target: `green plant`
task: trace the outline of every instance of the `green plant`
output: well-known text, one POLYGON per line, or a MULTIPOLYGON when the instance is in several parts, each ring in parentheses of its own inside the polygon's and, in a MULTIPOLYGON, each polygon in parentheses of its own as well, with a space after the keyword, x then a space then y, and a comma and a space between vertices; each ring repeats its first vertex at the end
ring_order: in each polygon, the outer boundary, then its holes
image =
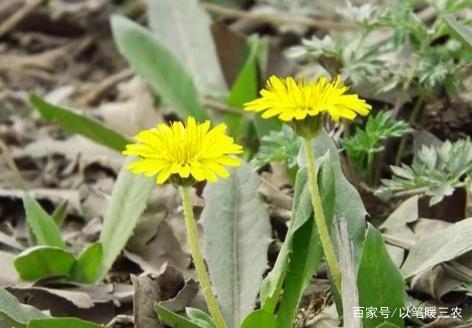
POLYGON ((400 137, 412 131, 408 124, 402 121, 396 121, 391 118, 391 112, 383 111, 379 111, 375 115, 369 116, 368 120, 363 128, 357 127, 354 136, 343 138, 341 142, 342 146, 346 152, 349 160, 361 177, 366 180, 372 182, 373 180, 373 167, 376 154, 384 149, 383 142, 389 138, 400 137))
POLYGON ((99 328, 104 327, 95 323, 75 318, 62 318, 52 317, 42 312, 38 309, 29 305, 19 303, 15 297, 9 293, 4 288, 0 288, 0 321, 5 321, 8 325, 8 327, 21 328, 58 328, 62 327, 77 328, 99 328))
POLYGON ((458 34, 460 40, 471 39, 467 37, 469 28, 465 23, 455 20, 455 15, 469 4, 468 0, 456 1, 435 1, 429 2, 439 14, 431 26, 426 25, 413 10, 415 6, 428 3, 424 1, 403 1, 390 6, 374 6, 367 4, 357 7, 349 5, 339 11, 344 17, 356 23, 361 28, 356 36, 340 34, 328 35, 321 39, 314 37, 310 40, 303 40, 302 45, 293 47, 288 53, 293 57, 311 57, 316 59, 333 74, 341 73, 344 77, 363 89, 372 86, 379 97, 389 91, 408 92, 411 85, 414 89, 425 88, 436 90, 446 89, 450 95, 456 94, 462 72, 457 69, 471 58, 463 48, 469 46, 467 41, 459 43, 454 40, 458 34), (378 28, 390 29, 392 36, 380 44, 371 40, 378 37, 378 28), (453 36, 446 42, 435 42, 446 35, 453 36))
POLYGON ((438 146, 422 147, 415 156, 411 165, 402 164, 400 167, 392 166, 393 178, 382 180, 383 185, 378 191, 379 195, 390 196, 393 194, 425 194, 431 197, 430 204, 432 205, 441 201, 444 197, 452 194, 456 188, 466 187, 470 189, 470 185, 472 178, 472 143, 470 139, 462 139, 453 143, 447 141, 438 146))
POLYGON ((94 243, 86 247, 78 257, 75 256, 68 250, 59 230, 65 215, 65 204, 61 204, 54 212, 51 217, 34 198, 26 194, 23 198, 23 203, 26 214, 26 220, 31 231, 32 246, 17 255, 14 261, 14 265, 21 278, 25 280, 36 280, 48 277, 56 277, 71 281, 82 283, 95 283, 99 278, 102 271, 102 262, 103 252, 101 243, 94 243))
POLYGON ((263 136, 261 139, 261 144, 257 152, 251 161, 252 164, 258 169, 272 162, 280 162, 291 172, 297 169, 297 161, 296 159, 300 149, 301 144, 299 138, 294 134, 292 129, 285 125, 283 125, 280 131, 272 131, 267 135, 263 136))
MULTIPOLYGON (((154 37, 149 31, 125 18, 116 16, 112 20, 112 29, 120 51, 139 75, 149 82, 165 103, 170 104, 182 118, 192 114, 202 120, 210 117, 216 120, 224 118, 239 139, 248 138, 247 132, 256 130, 262 145, 254 161, 258 166, 271 161, 282 161, 290 168, 300 167, 296 178, 291 221, 287 236, 273 269, 263 280, 267 262, 267 250, 271 235, 268 210, 258 193, 259 181, 251 167, 245 164, 229 173, 220 166, 230 160, 209 151, 209 162, 202 173, 194 161, 201 160, 200 153, 187 159, 188 152, 181 152, 180 145, 196 146, 192 143, 176 143, 174 155, 179 161, 169 164, 168 158, 158 157, 156 152, 134 153, 142 159, 148 155, 151 166, 134 166, 135 172, 153 176, 159 173, 159 183, 169 179, 181 188, 186 222, 192 255, 211 315, 194 308, 186 308, 186 316, 171 312, 158 302, 154 309, 162 322, 181 327, 244 327, 291 327, 305 288, 324 257, 328 263, 333 292, 339 311, 347 318, 349 309, 342 309, 345 279, 342 275, 334 221, 340 218, 346 219, 348 244, 352 246, 353 272, 358 273, 357 286, 363 306, 381 305, 385 302, 395 306, 403 305, 404 282, 387 253, 381 234, 371 225, 366 231, 365 210, 359 194, 344 176, 340 165, 339 150, 324 131, 320 117, 312 118, 322 111, 328 111, 335 122, 342 118, 353 119, 358 114, 367 115, 371 106, 353 94, 345 95, 346 89, 339 78, 329 82, 324 78, 318 79, 318 86, 306 87, 307 94, 314 90, 325 96, 314 97, 300 96, 293 80, 290 87, 283 87, 285 100, 294 102, 296 106, 283 106, 276 100, 280 116, 285 121, 290 121, 299 138, 286 126, 279 132, 267 133, 281 125, 257 119, 249 120, 240 112, 230 110, 220 115, 205 110, 202 99, 215 98, 233 107, 239 107, 257 96, 258 66, 265 51, 263 42, 256 38, 250 39, 242 70, 228 93, 223 82, 215 96, 204 77, 203 65, 188 64, 188 54, 181 54, 171 39, 154 37), (197 180, 213 180, 214 172, 229 179, 213 184, 207 183, 203 193, 205 200, 202 221, 205 231, 205 253, 200 253, 189 188, 197 180), (375 271, 375 288, 370 288, 368 272, 375 271), (386 298, 383 287, 395 292, 391 299, 386 298), (305 158, 297 154, 303 141, 305 158), (321 105, 315 101, 328 98, 335 97, 321 105), (253 310, 258 300, 261 308, 253 310), (307 107, 297 105, 306 102, 307 107), (254 129, 246 128, 253 123, 254 129)), ((48 245, 39 246, 37 257, 28 259, 35 264, 42 256, 62 259, 53 266, 55 273, 68 277, 83 277, 99 263, 102 269, 97 279, 105 275, 125 245, 145 208, 154 184, 153 179, 133 175, 123 168, 119 174, 105 217, 99 244, 93 244, 77 258, 64 249, 63 241, 54 229, 36 229, 37 238, 48 245), (101 246, 104 258, 96 260, 101 246), (73 269, 77 263, 82 270, 73 269)), ((377 8, 366 6, 356 11, 350 8, 364 32, 345 50, 335 38, 327 37, 319 47, 314 39, 313 52, 326 61, 327 67, 335 73, 341 72, 357 85, 379 76, 386 61, 380 55, 394 48, 393 43, 379 49, 364 42, 380 23, 380 14, 377 8), (368 20, 372 13, 376 21, 368 20)), ((122 151, 128 139, 98 122, 32 96, 31 102, 47 120, 54 120, 69 131, 81 134, 117 151, 122 151)), ((380 114, 367 122, 366 128, 353 137, 362 147, 356 150, 361 154, 367 152, 367 157, 379 150, 382 139, 402 133, 398 125, 380 114)), ((404 324, 400 317, 389 320, 368 320, 363 324, 366 328, 404 324)), ((396 86, 405 85, 410 74, 398 74, 392 67, 386 75, 399 77, 396 86)), ((155 21, 153 28, 164 32, 160 21, 155 21)), ((201 24, 201 10, 197 8, 196 16, 201 24)), ((200 144, 211 148, 217 141, 200 144)), ((176 127, 174 137, 181 136, 181 130, 176 127)), ((171 2, 152 2, 155 7, 171 2)), ((440 71, 434 74, 440 78, 444 75, 440 71)), ((147 142, 154 140, 152 132, 147 142)), ((418 72, 423 67, 418 62, 418 72)), ((415 30, 407 33, 423 33, 415 30)))

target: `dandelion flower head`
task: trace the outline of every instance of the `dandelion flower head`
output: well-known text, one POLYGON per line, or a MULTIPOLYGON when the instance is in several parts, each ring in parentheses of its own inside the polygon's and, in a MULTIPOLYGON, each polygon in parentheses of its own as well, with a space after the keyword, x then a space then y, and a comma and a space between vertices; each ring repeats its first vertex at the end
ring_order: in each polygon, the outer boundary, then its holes
POLYGON ((262 118, 270 118, 276 116, 282 121, 303 120, 308 116, 316 116, 323 112, 327 112, 333 121, 337 121, 341 118, 352 120, 358 115, 366 116, 372 107, 365 100, 361 99, 355 94, 347 94, 349 87, 345 86, 339 76, 334 79, 330 82, 323 76, 319 77, 316 81, 296 81, 293 77, 281 78, 272 75, 267 82, 266 87, 260 91, 260 97, 252 101, 245 104, 245 110, 249 111, 262 112, 262 118))
POLYGON ((218 177, 226 178, 230 175, 224 166, 238 166, 241 162, 234 155, 242 152, 242 146, 235 143, 233 139, 225 134, 226 124, 220 124, 210 129, 210 122, 198 123, 193 117, 189 117, 184 125, 182 122, 174 122, 169 125, 165 124, 160 124, 153 128, 141 131, 135 136, 136 143, 127 145, 122 154, 130 156, 138 156, 137 160, 129 164, 127 168, 135 174, 143 174, 150 177, 156 175, 156 183, 160 185, 172 177, 180 179, 193 179, 197 181, 207 180, 214 183, 218 177))

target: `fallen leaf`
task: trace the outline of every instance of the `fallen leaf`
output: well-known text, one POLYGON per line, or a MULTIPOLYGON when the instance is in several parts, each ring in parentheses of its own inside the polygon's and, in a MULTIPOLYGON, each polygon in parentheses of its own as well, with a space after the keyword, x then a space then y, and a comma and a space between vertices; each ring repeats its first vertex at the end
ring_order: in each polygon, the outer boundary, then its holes
POLYGON ((133 304, 134 322, 136 328, 154 328, 159 327, 159 321, 154 311, 154 303, 160 301, 160 297, 159 284, 157 280, 154 280, 147 276, 137 276, 131 275, 131 278, 135 291, 133 299, 133 304))
POLYGON ((467 218, 447 228, 434 233, 431 233, 416 242, 411 249, 409 254, 401 270, 405 278, 407 278, 424 271, 440 263, 451 260, 471 250, 472 250, 472 240, 469 235, 472 235, 472 218, 467 218))

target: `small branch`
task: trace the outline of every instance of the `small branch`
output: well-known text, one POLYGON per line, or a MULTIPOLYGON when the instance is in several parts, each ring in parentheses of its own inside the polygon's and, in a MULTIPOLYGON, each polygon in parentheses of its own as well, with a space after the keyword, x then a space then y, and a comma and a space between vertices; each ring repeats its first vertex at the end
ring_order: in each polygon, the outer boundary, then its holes
POLYGON ((97 85, 93 86, 93 88, 88 94, 84 95, 80 101, 79 101, 81 105, 86 106, 91 105, 95 105, 102 96, 116 85, 121 82, 132 77, 135 73, 130 69, 126 69, 110 76, 101 82, 97 85))
POLYGON ((419 188, 418 188, 406 190, 401 191, 393 194, 392 197, 399 198, 401 198, 407 196, 411 196, 416 195, 423 194, 426 192, 427 188, 425 187, 421 187, 419 188))
POLYGON ((16 27, 18 23, 19 23, 29 15, 33 11, 42 4, 46 0, 27 0, 23 7, 14 14, 4 21, 0 26, 0 38, 2 37, 16 27))
POLYGON ((326 30, 330 29, 347 30, 352 30, 357 28, 354 24, 345 22, 339 22, 331 20, 319 19, 313 19, 301 17, 296 17, 288 15, 281 15, 283 14, 276 15, 260 14, 248 12, 241 10, 229 8, 215 4, 209 3, 205 3, 201 5, 209 12, 227 18, 236 18, 255 21, 259 21, 265 23, 299 25, 326 30))
POLYGON ((0 148, 2 151, 3 155, 8 167, 9 167, 13 174, 16 181, 18 187, 24 191, 27 191, 28 187, 26 182, 23 178, 19 170, 14 161, 13 157, 10 152, 9 149, 5 143, 0 138, 0 148))
POLYGON ((205 107, 207 107, 213 110, 228 113, 236 114, 240 115, 244 115, 247 113, 241 109, 230 107, 225 104, 218 101, 216 101, 212 99, 204 98, 205 99, 201 99, 201 104, 205 107))
POLYGON ((402 239, 395 236, 390 235, 386 234, 382 234, 384 240, 387 244, 398 247, 403 249, 408 250, 414 245, 414 243, 408 240, 402 239))

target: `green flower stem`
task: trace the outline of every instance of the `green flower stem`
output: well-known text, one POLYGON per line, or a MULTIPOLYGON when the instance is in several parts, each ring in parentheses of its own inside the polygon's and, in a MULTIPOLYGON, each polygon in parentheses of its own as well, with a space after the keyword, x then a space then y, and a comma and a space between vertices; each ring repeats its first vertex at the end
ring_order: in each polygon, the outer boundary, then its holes
POLYGON ((216 328, 225 328, 226 326, 225 322, 221 313, 216 299, 213 293, 209 276, 205 266, 201 252, 198 244, 197 233, 197 229, 193 211, 190 199, 189 188, 191 187, 181 186, 180 189, 183 205, 185 222, 187 230, 187 234, 189 246, 201 288, 210 313, 214 321, 216 328))
POLYGON ((329 231, 325 217, 318 186, 318 181, 317 172, 315 166, 315 157, 312 145, 312 138, 303 138, 306 157, 306 161, 310 192, 314 213, 315 222, 319 233, 321 242, 329 270, 333 278, 336 287, 341 295, 341 277, 340 270, 333 245, 331 241, 329 231))

